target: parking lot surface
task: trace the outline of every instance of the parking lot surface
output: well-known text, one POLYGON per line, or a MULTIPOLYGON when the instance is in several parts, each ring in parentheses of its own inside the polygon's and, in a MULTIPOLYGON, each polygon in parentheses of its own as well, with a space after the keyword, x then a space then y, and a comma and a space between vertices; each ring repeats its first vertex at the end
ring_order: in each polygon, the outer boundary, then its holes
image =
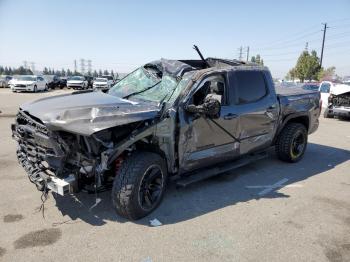
POLYGON ((5 261, 202 261, 350 261, 350 122, 336 119, 325 119, 321 117, 319 130, 310 136, 307 150, 303 160, 295 164, 289 164, 278 161, 272 150, 271 157, 236 170, 193 185, 187 188, 180 189, 170 186, 162 203, 157 210, 147 217, 138 221, 128 221, 118 217, 113 210, 109 192, 98 194, 102 201, 95 207, 91 209, 95 202, 95 196, 83 193, 64 198, 50 194, 45 204, 45 219, 38 209, 41 205, 40 194, 29 181, 24 171, 19 165, 15 156, 16 144, 11 138, 10 126, 19 104, 45 96, 71 92, 67 89, 35 94, 29 93, 22 94, 12 93, 7 89, 0 89, 0 193, 0 260, 5 261), (149 221, 156 218, 163 224, 157 227, 149 227, 149 221))

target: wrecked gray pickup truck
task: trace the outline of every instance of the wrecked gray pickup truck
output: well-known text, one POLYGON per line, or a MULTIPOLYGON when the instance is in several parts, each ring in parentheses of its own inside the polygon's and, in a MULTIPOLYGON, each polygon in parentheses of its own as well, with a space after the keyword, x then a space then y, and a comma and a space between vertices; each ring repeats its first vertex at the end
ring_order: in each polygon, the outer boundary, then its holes
POLYGON ((145 65, 132 72, 119 82, 106 93, 85 91, 41 99, 21 106, 15 122, 12 126, 13 136, 18 143, 17 157, 32 181, 41 192, 51 190, 62 195, 78 191, 98 192, 112 187, 112 202, 118 214, 129 219, 138 219, 152 212, 160 203, 169 179, 176 181, 178 186, 185 186, 205 178, 236 168, 265 157, 267 148, 275 146, 278 157, 283 161, 296 162, 302 158, 307 145, 308 135, 317 129, 320 112, 320 93, 296 89, 275 90, 271 75, 267 68, 234 60, 208 58, 201 60, 168 60, 162 59, 145 65))

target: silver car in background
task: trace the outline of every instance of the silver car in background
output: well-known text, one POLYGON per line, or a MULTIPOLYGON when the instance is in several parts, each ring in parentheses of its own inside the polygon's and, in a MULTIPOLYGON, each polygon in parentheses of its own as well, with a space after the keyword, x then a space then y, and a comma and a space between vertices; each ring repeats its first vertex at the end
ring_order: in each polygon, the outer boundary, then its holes
POLYGON ((0 76, 0 87, 3 88, 7 88, 11 87, 9 85, 9 80, 10 82, 13 78, 12 76, 6 75, 2 75, 4 76, 0 76))

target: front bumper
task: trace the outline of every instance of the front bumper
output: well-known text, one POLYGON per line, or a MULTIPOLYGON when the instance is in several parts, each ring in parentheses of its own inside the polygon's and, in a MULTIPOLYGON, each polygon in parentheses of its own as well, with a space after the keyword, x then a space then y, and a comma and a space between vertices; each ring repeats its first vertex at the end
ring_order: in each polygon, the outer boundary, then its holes
POLYGON ((64 153, 58 144, 49 137, 49 132, 43 124, 39 123, 21 111, 17 114, 16 123, 11 125, 13 139, 18 143, 16 152, 18 160, 26 172, 30 181, 35 184, 39 191, 51 190, 59 194, 63 195, 72 191, 75 179, 73 175, 70 175, 65 178, 58 178, 55 173, 61 168, 64 157, 64 153))
POLYGON ((106 91, 104 90, 109 90, 109 87, 107 85, 101 86, 103 85, 97 85, 99 86, 95 85, 93 87, 94 90, 101 90, 106 91))
POLYGON ((82 84, 67 84, 67 87, 72 88, 82 88, 85 86, 82 84))
POLYGON ((329 109, 329 113, 334 115, 337 116, 350 117, 350 107, 340 106, 334 106, 330 108, 329 109))
POLYGON ((29 91, 33 92, 34 90, 34 86, 24 86, 26 87, 22 86, 13 86, 11 87, 12 91, 29 91))

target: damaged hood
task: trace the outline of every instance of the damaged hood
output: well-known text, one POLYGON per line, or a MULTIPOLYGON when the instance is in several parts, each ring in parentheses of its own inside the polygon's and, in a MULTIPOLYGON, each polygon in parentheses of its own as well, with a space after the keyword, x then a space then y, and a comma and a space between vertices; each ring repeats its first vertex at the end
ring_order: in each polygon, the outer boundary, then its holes
POLYGON ((334 95, 339 95, 350 92, 350 86, 345 84, 337 84, 332 88, 330 93, 334 95))
POLYGON ((161 109, 157 106, 148 103, 134 102, 100 92, 90 92, 88 93, 63 95, 45 98, 30 102, 22 105, 20 109, 29 114, 39 119, 51 130, 62 130, 74 133, 88 136, 98 131, 112 127, 123 125, 135 122, 154 118, 161 109))

